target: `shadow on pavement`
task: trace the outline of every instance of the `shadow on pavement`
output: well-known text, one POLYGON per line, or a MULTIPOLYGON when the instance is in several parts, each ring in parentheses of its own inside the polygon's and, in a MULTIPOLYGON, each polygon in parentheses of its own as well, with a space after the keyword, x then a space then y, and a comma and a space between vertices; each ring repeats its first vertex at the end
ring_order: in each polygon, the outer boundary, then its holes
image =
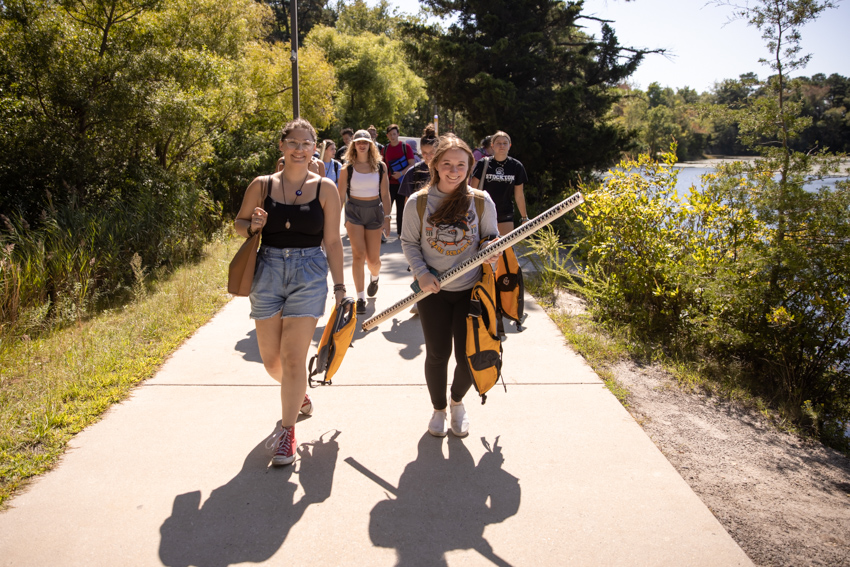
POLYGON ((412 360, 421 354, 423 350, 424 340, 421 324, 418 318, 405 311, 397 315, 407 317, 400 321, 397 317, 393 317, 391 327, 381 331, 384 337, 388 342, 406 345, 399 351, 399 355, 406 360, 412 360))
POLYGON ((262 360, 259 351, 256 335, 256 329, 253 329, 248 332, 246 336, 237 342, 234 347, 237 352, 243 353, 243 359, 250 362, 255 362, 262 363, 262 360))
POLYGON ((416 460, 406 466, 395 488, 350 457, 345 461, 389 492, 388 499, 378 503, 371 511, 369 530, 371 540, 375 546, 397 549, 397 567, 447 565, 445 555, 450 550, 473 549, 496 565, 510 566, 505 560, 496 555, 490 544, 483 536, 486 526, 501 522, 517 513, 522 498, 518 479, 502 469, 504 461, 497 439, 492 448, 484 437, 480 440, 488 450, 476 465, 464 441, 449 435, 448 440, 448 459, 443 456, 442 439, 433 437, 426 432, 420 440, 416 460))
POLYGON ((201 491, 196 491, 175 496, 172 514, 162 525, 159 555, 162 563, 170 567, 222 567, 243 562, 262 562, 272 557, 282 546, 290 530, 301 518, 309 505, 325 501, 330 495, 339 448, 336 438, 341 434, 338 430, 326 441, 321 439, 313 443, 302 443, 298 448, 297 473, 294 465, 278 469, 269 466, 272 451, 266 447, 267 439, 258 444, 247 457, 240 472, 225 485, 214 490, 201 507, 201 491), (305 493, 296 503, 294 498, 298 485, 292 478, 295 473, 305 493))

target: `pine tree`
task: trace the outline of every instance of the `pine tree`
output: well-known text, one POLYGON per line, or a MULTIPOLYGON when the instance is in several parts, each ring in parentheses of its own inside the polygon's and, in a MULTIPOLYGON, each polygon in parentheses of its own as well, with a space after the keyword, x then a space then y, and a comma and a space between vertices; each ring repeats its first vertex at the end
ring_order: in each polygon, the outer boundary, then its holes
POLYGON ((557 199, 576 174, 585 174, 610 164, 630 143, 630 135, 621 128, 605 121, 604 117, 617 97, 611 88, 624 80, 634 71, 646 52, 620 47, 611 27, 603 23, 600 39, 589 38, 580 27, 582 2, 568 3, 557 0, 422 0, 436 15, 453 21, 445 32, 434 26, 412 25, 407 26, 410 54, 427 80, 430 93, 442 107, 462 111, 468 116, 473 133, 480 137, 502 129, 512 137, 512 154, 524 163, 539 192, 527 196, 538 208, 557 199))

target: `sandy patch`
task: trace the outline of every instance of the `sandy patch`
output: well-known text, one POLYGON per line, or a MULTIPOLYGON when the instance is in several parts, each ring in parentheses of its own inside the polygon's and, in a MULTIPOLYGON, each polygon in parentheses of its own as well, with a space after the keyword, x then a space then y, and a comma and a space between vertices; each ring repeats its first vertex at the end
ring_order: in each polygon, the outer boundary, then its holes
MULTIPOLYGON (((629 411, 672 464, 752 560, 759 566, 798 566, 805 565, 850 566, 850 459, 820 444, 777 430, 759 411, 742 407, 735 403, 681 389, 671 376, 656 366, 641 366, 624 361, 613 368, 616 379, 629 390, 629 411)), ((581 299, 561 294, 557 308, 574 313, 582 308, 581 299)))

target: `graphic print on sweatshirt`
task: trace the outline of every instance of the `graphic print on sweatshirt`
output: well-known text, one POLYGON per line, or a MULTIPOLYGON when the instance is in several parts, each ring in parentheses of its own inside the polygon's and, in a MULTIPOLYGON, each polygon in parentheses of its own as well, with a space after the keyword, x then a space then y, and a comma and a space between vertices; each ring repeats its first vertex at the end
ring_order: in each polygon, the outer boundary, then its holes
POLYGON ((474 242, 478 232, 478 225, 474 211, 469 211, 465 219, 452 224, 446 224, 432 225, 429 217, 425 227, 425 236, 430 246, 438 252, 446 256, 455 256, 464 252, 474 242))

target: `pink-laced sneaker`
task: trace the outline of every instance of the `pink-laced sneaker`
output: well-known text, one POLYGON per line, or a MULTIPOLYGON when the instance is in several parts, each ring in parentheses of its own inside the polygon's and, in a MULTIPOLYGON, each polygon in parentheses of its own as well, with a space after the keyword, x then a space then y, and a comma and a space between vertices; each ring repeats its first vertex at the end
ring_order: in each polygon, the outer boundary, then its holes
POLYGON ((271 462, 275 466, 282 466, 291 464, 295 459, 295 450, 297 442, 294 436, 294 426, 283 427, 277 442, 274 455, 271 462))
POLYGON ((311 399, 309 395, 305 394, 304 400, 300 409, 300 413, 307 415, 311 415, 313 411, 313 407, 311 399))

